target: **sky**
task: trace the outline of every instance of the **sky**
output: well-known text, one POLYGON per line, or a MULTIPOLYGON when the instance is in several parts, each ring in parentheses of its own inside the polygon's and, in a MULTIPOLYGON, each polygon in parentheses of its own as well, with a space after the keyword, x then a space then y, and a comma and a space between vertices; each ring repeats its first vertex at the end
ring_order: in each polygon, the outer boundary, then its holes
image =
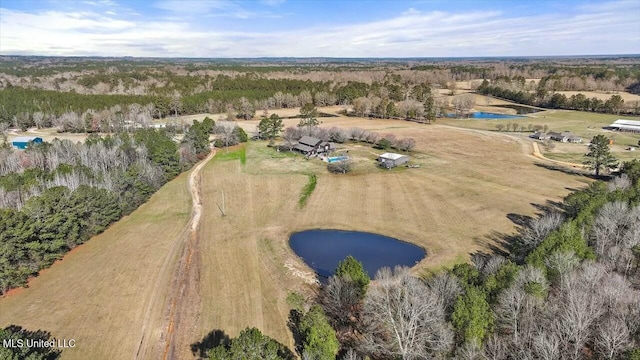
POLYGON ((416 0, 410 1, 394 0, 323 0, 86 0, 0 0, 0 55, 104 56, 226 58, 265 57, 370 57, 393 58, 416 57, 540 56, 628 54, 640 54, 640 0, 583 1, 573 0, 416 0))

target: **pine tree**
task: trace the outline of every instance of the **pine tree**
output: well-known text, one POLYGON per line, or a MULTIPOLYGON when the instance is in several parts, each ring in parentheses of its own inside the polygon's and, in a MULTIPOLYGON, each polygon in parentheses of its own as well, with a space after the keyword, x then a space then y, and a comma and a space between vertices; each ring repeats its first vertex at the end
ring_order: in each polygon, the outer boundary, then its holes
POLYGON ((599 177, 601 169, 612 169, 616 167, 618 163, 616 158, 610 153, 609 140, 603 135, 596 135, 592 140, 589 146, 589 151, 585 156, 583 163, 591 169, 595 170, 595 175, 599 177))

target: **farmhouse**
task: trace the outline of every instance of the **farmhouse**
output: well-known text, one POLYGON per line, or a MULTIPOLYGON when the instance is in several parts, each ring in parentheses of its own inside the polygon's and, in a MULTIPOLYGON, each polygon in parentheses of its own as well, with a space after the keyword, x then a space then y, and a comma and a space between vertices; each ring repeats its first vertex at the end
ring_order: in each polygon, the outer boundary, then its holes
POLYGON ((550 135, 542 132, 535 132, 535 133, 530 135, 529 137, 535 139, 542 140, 546 140, 550 139, 550 135))
POLYGON ((293 147, 293 149, 307 156, 310 156, 320 154, 326 154, 336 149, 333 143, 323 141, 319 139, 313 137, 307 136, 303 136, 293 147))
POLYGON ((409 161, 409 156, 392 153, 384 153, 378 157, 377 161, 379 162, 380 166, 384 167, 388 169, 398 166, 405 163, 409 161))
POLYGON ((583 142, 582 141, 581 137, 576 136, 569 132, 564 132, 560 133, 554 132, 550 132, 547 134, 551 140, 562 142, 579 143, 583 142))
POLYGON ((640 133, 640 121, 632 120, 618 119, 608 126, 609 129, 619 131, 631 132, 635 132, 640 133))
POLYGON ((43 139, 39 137, 35 137, 23 136, 21 137, 17 137, 12 140, 12 144, 15 148, 20 149, 25 149, 29 147, 31 143, 35 144, 39 144, 43 142, 43 139))

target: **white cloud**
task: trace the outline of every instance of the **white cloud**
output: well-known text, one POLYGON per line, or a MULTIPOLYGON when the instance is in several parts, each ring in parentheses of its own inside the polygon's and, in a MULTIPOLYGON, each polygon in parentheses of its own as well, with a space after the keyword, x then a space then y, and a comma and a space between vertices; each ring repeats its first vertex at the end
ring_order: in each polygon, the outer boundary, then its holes
MULTIPOLYGON (((271 12, 264 12, 248 10, 238 2, 230 0, 160 0, 153 4, 154 7, 168 12, 174 15, 182 16, 187 15, 213 17, 226 17, 242 19, 261 18, 278 18, 282 16, 271 12)), ((269 5, 276 6, 278 1, 270 1, 269 5)))
MULTIPOLYGON (((284 31, 265 31, 255 30, 233 31, 199 30, 195 25, 197 20, 179 15, 181 10, 188 7, 184 1, 167 0, 156 4, 159 8, 172 13, 177 21, 161 17, 131 18, 120 12, 70 12, 52 11, 30 12, 0 9, 0 54, 80 55, 185 57, 257 57, 262 56, 335 57, 506 56, 529 56, 620 53, 640 53, 640 21, 637 15, 640 10, 640 5, 633 1, 621 1, 574 9, 573 15, 549 14, 529 16, 508 17, 496 11, 423 12, 412 9, 386 20, 339 25, 312 26, 284 31)), ((257 16, 228 1, 194 1, 195 10, 205 15, 243 17, 257 16)))
POLYGON ((286 0, 261 0, 260 2, 264 4, 264 5, 271 6, 277 6, 282 4, 286 2, 286 0))

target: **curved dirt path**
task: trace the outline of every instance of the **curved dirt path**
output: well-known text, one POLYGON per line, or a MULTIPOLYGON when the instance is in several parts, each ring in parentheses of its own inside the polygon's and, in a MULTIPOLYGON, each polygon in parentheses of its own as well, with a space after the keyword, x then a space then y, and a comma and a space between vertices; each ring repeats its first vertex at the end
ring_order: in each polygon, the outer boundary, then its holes
POLYGON ((462 130, 475 133, 492 136, 501 137, 506 137, 515 140, 522 145, 523 152, 528 155, 534 158, 550 162, 555 164, 569 167, 579 169, 585 169, 584 165, 580 164, 556 160, 545 157, 543 153, 539 150, 539 144, 535 141, 533 141, 506 133, 497 132, 493 131, 477 129, 473 129, 449 125, 437 124, 439 126, 462 130), (533 149, 531 153, 526 145, 527 140, 531 142, 533 149))
MULTIPOLYGON (((195 166, 189 176, 188 185, 192 200, 192 209, 191 218, 186 228, 175 238, 173 246, 164 261, 147 304, 139 340, 134 359, 143 359, 154 358, 171 359, 176 335, 175 329, 180 320, 180 315, 185 312, 184 300, 186 292, 196 284, 189 281, 197 240, 197 234, 202 212, 202 205, 199 187, 201 170, 216 154, 215 148, 209 155, 195 166), (153 320, 152 312, 162 311, 163 318, 162 325, 153 320), (154 343, 154 336, 162 326, 160 343, 154 343), (163 307, 167 307, 163 310, 159 310, 163 307)), ((186 299, 192 302, 198 299, 186 299)))
POLYGON ((545 157, 540 151, 539 146, 537 142, 532 142, 533 147, 533 151, 532 155, 537 158, 545 160, 559 165, 568 166, 573 168, 584 169, 584 165, 580 164, 573 163, 556 160, 545 157))

